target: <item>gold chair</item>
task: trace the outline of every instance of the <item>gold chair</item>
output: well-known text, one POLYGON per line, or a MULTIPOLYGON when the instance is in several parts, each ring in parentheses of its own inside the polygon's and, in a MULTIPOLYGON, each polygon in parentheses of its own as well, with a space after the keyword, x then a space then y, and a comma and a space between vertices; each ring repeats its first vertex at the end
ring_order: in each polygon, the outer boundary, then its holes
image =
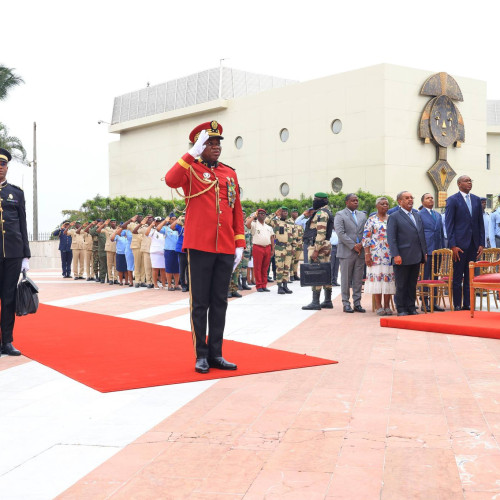
POLYGON ((500 266, 500 259, 492 262, 486 261, 469 262, 470 295, 471 318, 474 318, 475 304, 475 296, 478 289, 496 292, 500 292, 500 274, 499 270, 500 266), (489 273, 482 273, 475 277, 475 270, 478 269, 489 269, 493 271, 489 273))
MULTIPOLYGON (((430 313, 434 312, 434 298, 436 297, 438 304, 441 302, 445 308, 445 292, 447 292, 450 308, 453 312, 452 288, 453 276, 453 253, 451 249, 443 249, 435 250, 432 252, 431 273, 431 280, 420 279, 417 284, 417 294, 421 301, 425 313, 427 313, 427 307, 424 299, 428 298, 430 305, 430 313)), ((423 277, 423 265, 421 265, 421 274, 423 277)))
MULTIPOLYGON (((483 250, 483 252, 478 260, 484 262, 494 262, 500 260, 500 248, 487 248, 483 250)), ((490 311, 490 294, 494 298, 496 308, 498 308, 497 295, 497 291, 490 289, 484 289, 476 288, 476 295, 479 295, 480 303, 480 310, 482 311, 483 294, 486 293, 487 305, 487 310, 490 311)), ((479 267, 479 275, 499 273, 499 266, 492 265, 487 267, 479 267)))

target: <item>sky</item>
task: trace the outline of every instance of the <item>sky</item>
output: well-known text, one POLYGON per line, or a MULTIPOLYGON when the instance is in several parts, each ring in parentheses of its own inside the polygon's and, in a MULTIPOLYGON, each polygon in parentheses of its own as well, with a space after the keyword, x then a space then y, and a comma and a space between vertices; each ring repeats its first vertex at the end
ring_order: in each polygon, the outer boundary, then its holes
MULTIPOLYGON (((453 2, 356 1, 318 0, 309 2, 261 0, 246 2, 219 0, 213 3, 197 0, 182 2, 147 0, 88 0, 84 2, 18 0, 1 6, 0 63, 15 70, 26 82, 11 92, 7 100, 0 102, 0 119, 24 144, 30 161, 33 157, 33 123, 37 122, 38 198, 38 227, 40 232, 52 231, 62 220, 62 209, 79 209, 84 201, 97 195, 108 195, 108 143, 119 139, 118 135, 108 133, 108 124, 98 124, 99 119, 110 123, 114 97, 151 85, 158 84, 218 66, 221 58, 228 67, 300 81, 305 81, 381 63, 389 63, 486 81, 488 99, 500 99, 500 66, 497 61, 499 2, 457 0, 453 2)), ((24 188, 27 202, 28 227, 31 231, 33 216, 33 169, 11 161, 7 180, 24 188)))

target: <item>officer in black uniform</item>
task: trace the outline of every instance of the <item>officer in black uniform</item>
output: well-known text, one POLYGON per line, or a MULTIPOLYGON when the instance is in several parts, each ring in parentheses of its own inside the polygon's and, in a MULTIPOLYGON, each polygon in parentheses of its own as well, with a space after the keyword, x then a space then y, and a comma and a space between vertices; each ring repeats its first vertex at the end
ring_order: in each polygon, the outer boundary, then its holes
POLYGON ((0 246, 0 301, 1 305, 0 326, 2 337, 1 353, 13 356, 17 356, 22 353, 12 345, 13 339, 13 331, 15 319, 16 299, 16 290, 20 272, 29 269, 30 250, 28 240, 24 194, 21 188, 8 183, 6 179, 8 168, 8 163, 12 158, 10 152, 0 147, 0 246))

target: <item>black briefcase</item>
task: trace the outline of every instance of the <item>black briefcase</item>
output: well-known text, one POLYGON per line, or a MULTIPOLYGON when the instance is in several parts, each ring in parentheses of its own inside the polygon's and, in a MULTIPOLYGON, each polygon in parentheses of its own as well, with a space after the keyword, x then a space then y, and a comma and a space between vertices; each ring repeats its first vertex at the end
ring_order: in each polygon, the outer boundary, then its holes
POLYGON ((332 284, 331 275, 331 266, 330 262, 320 263, 316 263, 302 263, 300 266, 300 282, 301 286, 323 286, 332 284))
POLYGON ((23 277, 19 283, 17 288, 16 309, 16 315, 19 316, 36 313, 39 305, 38 292, 38 287, 30 278, 26 276, 26 271, 23 271, 23 277))

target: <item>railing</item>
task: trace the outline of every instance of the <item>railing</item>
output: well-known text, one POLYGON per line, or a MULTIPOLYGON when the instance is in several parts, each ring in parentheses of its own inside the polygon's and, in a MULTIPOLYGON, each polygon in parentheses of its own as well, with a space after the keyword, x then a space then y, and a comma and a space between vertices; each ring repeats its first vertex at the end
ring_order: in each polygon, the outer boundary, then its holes
POLYGON ((34 240, 33 233, 28 233, 28 240, 30 241, 47 241, 51 239, 52 233, 50 232, 38 232, 38 238, 35 240, 34 240))

